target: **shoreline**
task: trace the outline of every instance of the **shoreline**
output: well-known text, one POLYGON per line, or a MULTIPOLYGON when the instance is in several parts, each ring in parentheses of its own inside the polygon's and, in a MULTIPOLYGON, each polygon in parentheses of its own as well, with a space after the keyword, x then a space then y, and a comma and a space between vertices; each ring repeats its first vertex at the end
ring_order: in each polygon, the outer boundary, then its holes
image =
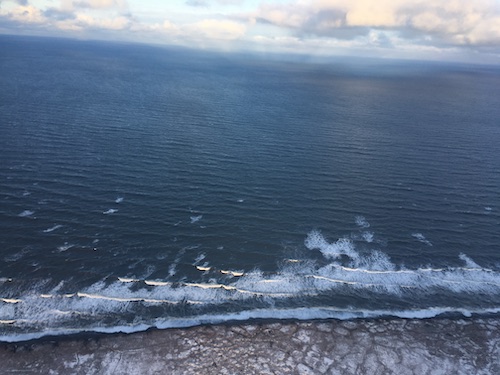
POLYGON ((84 333, 66 336, 55 336, 15 343, 0 343, 0 360, 5 373, 101 374, 155 374, 159 373, 178 374, 361 374, 500 374, 500 319, 493 317, 482 318, 381 319, 291 321, 260 321, 227 323, 215 325, 204 325, 186 328, 150 329, 146 331, 127 334, 84 333))

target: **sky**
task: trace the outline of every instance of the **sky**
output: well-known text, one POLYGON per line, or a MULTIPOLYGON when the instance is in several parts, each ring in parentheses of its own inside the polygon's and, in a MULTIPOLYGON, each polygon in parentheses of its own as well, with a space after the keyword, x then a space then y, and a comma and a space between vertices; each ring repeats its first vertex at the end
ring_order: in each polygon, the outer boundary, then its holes
POLYGON ((169 1, 153 0, 0 0, 0 34, 56 36, 73 38, 124 41, 181 46, 226 51, 251 51, 263 53, 299 54, 314 57, 348 56, 457 61, 500 64, 500 0, 173 0, 169 1))

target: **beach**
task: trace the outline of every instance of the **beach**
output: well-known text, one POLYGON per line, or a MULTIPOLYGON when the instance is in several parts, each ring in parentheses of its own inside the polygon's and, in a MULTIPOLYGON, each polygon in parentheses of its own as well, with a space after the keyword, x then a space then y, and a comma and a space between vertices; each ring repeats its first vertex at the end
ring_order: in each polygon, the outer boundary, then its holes
POLYGON ((26 342, 1 344, 0 359, 3 374, 185 374, 413 374, 500 374, 500 321, 494 318, 468 319, 436 319, 418 319, 336 320, 300 322, 294 321, 239 324, 207 325, 181 329, 152 330, 132 334, 82 335, 71 337, 56 337, 26 342))

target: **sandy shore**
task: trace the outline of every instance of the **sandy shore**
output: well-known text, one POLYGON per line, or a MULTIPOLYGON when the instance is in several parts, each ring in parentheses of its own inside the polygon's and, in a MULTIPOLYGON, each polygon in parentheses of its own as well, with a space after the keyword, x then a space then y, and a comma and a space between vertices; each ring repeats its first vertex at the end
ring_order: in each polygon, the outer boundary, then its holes
POLYGON ((216 374, 399 374, 500 374, 500 319, 473 319, 453 320, 447 319, 399 320, 374 320, 291 322, 204 326, 182 329, 155 330, 132 334, 97 335, 40 340, 23 343, 2 343, 0 352, 1 374, 12 374, 216 374))

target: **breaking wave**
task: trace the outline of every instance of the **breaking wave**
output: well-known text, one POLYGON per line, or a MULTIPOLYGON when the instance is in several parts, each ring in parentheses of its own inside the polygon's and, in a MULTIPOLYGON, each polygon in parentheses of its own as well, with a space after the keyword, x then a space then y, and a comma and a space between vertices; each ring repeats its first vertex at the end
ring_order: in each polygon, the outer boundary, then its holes
MULTIPOLYGON (((147 326, 164 327, 185 326, 229 320, 243 320, 253 318, 294 318, 298 319, 331 318, 341 319, 384 316, 409 317, 431 317, 446 313, 472 314, 500 312, 500 271, 482 267, 465 254, 459 254, 462 266, 441 268, 428 266, 416 268, 407 268, 393 263, 388 255, 379 250, 359 251, 354 241, 346 237, 330 243, 319 231, 311 231, 304 240, 305 248, 309 253, 320 252, 323 262, 316 261, 310 257, 285 261, 277 272, 230 270, 209 265, 203 253, 196 259, 192 266, 204 281, 144 279, 133 277, 121 277, 103 280, 88 287, 67 294, 64 281, 48 292, 32 291, 23 295, 0 296, 0 331, 4 332, 0 340, 16 340, 29 334, 39 336, 72 330, 114 331, 147 326), (12 335, 11 330, 19 331, 17 335, 12 335)), ((15 286, 16 280, 0 280, 15 286)))

